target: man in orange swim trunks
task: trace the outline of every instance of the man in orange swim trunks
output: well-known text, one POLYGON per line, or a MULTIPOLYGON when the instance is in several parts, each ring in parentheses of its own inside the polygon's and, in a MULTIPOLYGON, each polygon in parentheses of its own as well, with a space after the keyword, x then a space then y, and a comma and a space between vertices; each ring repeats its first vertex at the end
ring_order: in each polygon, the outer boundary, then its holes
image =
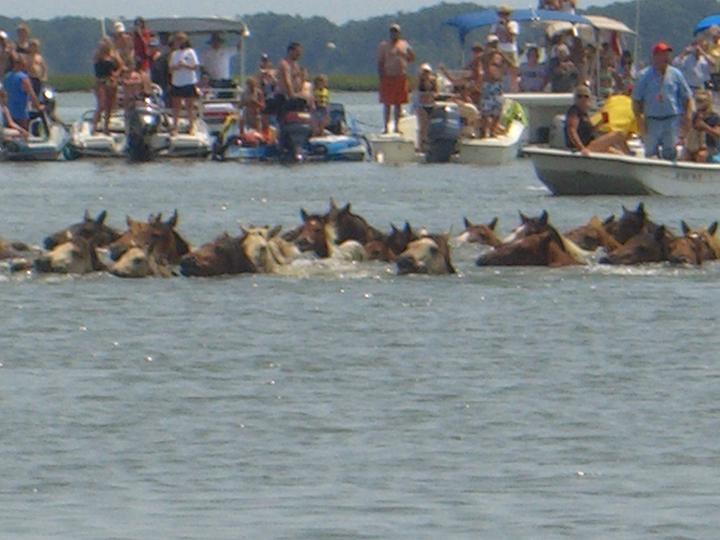
POLYGON ((403 104, 408 102, 407 65, 415 60, 415 55, 407 41, 401 38, 400 25, 392 24, 389 29, 390 40, 381 42, 378 51, 378 71, 380 79, 380 101, 384 107, 384 133, 388 133, 390 119, 391 107, 394 107, 395 132, 400 133, 399 124, 403 104))

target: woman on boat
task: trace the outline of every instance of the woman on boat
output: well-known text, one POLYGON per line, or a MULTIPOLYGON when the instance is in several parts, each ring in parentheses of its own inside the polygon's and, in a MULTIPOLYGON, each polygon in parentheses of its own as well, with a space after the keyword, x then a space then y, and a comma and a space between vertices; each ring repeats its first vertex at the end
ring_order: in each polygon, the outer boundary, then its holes
POLYGON ((21 137, 25 139, 29 139, 29 133, 14 121, 7 106, 7 94, 0 82, 0 141, 5 141, 21 137))
POLYGON ((565 138, 567 148, 573 151, 578 151, 585 156, 589 156, 590 152, 632 155, 627 145, 624 134, 620 132, 612 132, 598 136, 589 118, 590 103, 592 96, 590 90, 585 86, 578 86, 575 90, 575 103, 567 110, 565 121, 565 138))
POLYGON ((104 114, 103 130, 105 134, 109 134, 109 123, 112 112, 115 107, 117 98, 118 77, 123 67, 122 63, 114 48, 112 41, 106 37, 99 41, 94 58, 94 71, 96 80, 95 93, 97 105, 93 120, 92 133, 98 129, 98 123, 104 114))
POLYGON ((683 159, 688 161, 701 162, 720 162, 720 118, 712 109, 713 100, 710 92, 703 90, 695 94, 696 111, 692 119, 692 125, 685 139, 685 145, 683 159))
POLYGON ((499 119, 502 113, 503 97, 503 80, 506 61, 503 54, 497 50, 488 54, 485 70, 485 79, 483 84, 480 102, 481 116, 479 130, 479 136, 482 138, 493 137, 499 134, 499 119))
POLYGON ((426 150, 429 123, 438 91, 438 85, 437 78, 433 72, 430 64, 425 63, 420 66, 420 71, 417 84, 415 98, 415 104, 418 122, 418 138, 417 145, 419 150, 422 151, 426 150))
POLYGON ((174 38, 175 50, 170 57, 169 66, 171 77, 171 96, 174 122, 171 135, 177 135, 179 122, 180 109, 184 104, 189 124, 188 133, 194 134, 194 120, 195 108, 194 103, 198 96, 197 86, 198 78, 197 70, 199 65, 197 54, 191 46, 188 36, 183 32, 178 32, 174 38))
POLYGON ((242 95, 240 104, 243 109, 240 118, 239 130, 241 134, 249 130, 261 131, 261 114, 265 104, 264 96, 256 78, 251 76, 246 78, 245 85, 245 89, 242 95))

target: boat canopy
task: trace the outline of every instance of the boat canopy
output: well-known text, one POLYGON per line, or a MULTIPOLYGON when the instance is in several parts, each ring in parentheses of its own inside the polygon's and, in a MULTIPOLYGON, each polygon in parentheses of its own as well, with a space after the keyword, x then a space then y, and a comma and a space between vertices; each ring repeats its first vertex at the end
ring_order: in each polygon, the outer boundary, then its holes
MULTIPOLYGON (((147 27, 151 30, 157 33, 172 33, 181 31, 190 34, 205 34, 216 32, 245 35, 249 32, 243 20, 218 17, 207 17, 203 18, 191 17, 166 17, 164 18, 151 18, 145 20, 147 27)), ((133 19, 121 20, 129 29, 132 25, 133 19)), ((110 21, 109 31, 112 31, 112 21, 110 21)))
MULTIPOLYGON (((511 12, 510 19, 519 22, 563 22, 575 24, 580 24, 593 25, 587 17, 566 12, 550 10, 532 9, 518 9, 511 12)), ((485 10, 456 16, 446 20, 443 24, 457 28, 461 43, 465 44, 465 39, 468 33, 473 30, 485 26, 489 26, 497 22, 498 18, 496 10, 485 10)))
POLYGON ((602 16, 591 16, 589 15, 585 17, 592 23, 590 25, 584 24, 580 24, 574 25, 567 22, 554 22, 549 24, 546 29, 546 35, 552 36, 558 33, 574 28, 576 28, 583 41, 590 42, 596 41, 594 40, 595 31, 606 33, 613 32, 617 32, 621 34, 635 35, 635 32, 622 22, 602 16))
POLYGON ((695 35, 709 29, 713 26, 720 26, 720 13, 715 15, 711 15, 701 20, 696 26, 693 33, 695 35))

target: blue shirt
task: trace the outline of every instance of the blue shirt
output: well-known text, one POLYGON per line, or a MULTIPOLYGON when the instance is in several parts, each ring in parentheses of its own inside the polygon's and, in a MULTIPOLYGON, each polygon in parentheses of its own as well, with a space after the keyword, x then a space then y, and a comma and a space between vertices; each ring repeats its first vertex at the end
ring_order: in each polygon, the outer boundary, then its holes
POLYGON ((23 81, 29 79, 28 75, 21 71, 11 71, 5 76, 4 83, 4 87, 8 96, 8 109, 13 120, 18 121, 27 120, 29 117, 28 103, 29 105, 29 96, 23 86, 23 81))
POLYGON ((644 115, 649 118, 661 118, 680 115, 684 113, 687 100, 692 96, 691 91, 681 71, 672 66, 668 66, 664 77, 657 72, 652 65, 640 71, 632 96, 633 100, 642 102, 644 115))

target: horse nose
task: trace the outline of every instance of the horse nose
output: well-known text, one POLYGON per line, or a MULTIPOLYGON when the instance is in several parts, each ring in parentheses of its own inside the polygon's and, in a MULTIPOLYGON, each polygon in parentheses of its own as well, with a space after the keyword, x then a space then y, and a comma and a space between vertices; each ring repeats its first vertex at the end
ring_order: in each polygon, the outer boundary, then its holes
POLYGON ((418 267, 414 258, 407 256, 404 256, 397 258, 396 263, 399 275, 405 274, 412 273, 416 272, 418 267))
POLYGON ((184 276, 188 277, 196 274, 198 269, 197 259, 193 256, 186 256, 181 259, 180 264, 180 273, 184 276))
POLYGON ((124 246, 113 243, 109 247, 110 258, 116 262, 128 249, 124 246))
POLYGON ((50 250, 54 249, 58 244, 56 240, 52 237, 46 237, 43 242, 45 249, 50 250))

